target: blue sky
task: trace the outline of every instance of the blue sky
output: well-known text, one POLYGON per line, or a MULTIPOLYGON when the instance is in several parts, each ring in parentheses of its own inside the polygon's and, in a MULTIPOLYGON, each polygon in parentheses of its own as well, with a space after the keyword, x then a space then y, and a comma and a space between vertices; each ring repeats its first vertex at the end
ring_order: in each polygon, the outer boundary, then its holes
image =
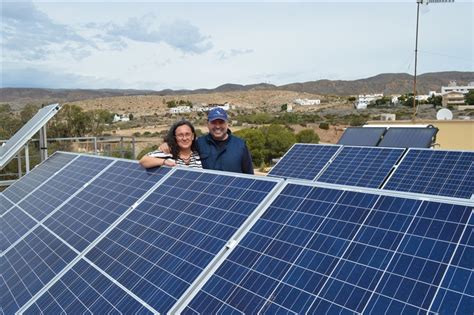
MULTIPOLYGON (((1 87, 81 88, 182 89, 213 88, 225 83, 250 84, 265 82, 277 85, 323 79, 338 80, 360 79, 383 73, 414 73, 414 58, 416 13, 416 0, 390 1, 371 1, 239 2, 172 2, 149 1, 142 2, 120 1, 2 1, 1 38, 2 52, 1 87)), ((472 0, 421 5, 419 36, 418 73, 441 71, 474 71, 474 4, 472 0)))

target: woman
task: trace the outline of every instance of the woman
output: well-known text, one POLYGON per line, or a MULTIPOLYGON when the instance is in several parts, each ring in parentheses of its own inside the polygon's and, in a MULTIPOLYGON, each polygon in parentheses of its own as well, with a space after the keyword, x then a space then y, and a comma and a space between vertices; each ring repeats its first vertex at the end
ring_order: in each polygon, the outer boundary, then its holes
POLYGON ((182 120, 175 123, 170 129, 164 140, 170 146, 170 155, 159 150, 151 152, 141 158, 139 162, 143 167, 148 168, 163 166, 168 166, 173 167, 177 165, 195 168, 202 168, 201 161, 196 148, 196 140, 195 127, 188 121, 182 120))

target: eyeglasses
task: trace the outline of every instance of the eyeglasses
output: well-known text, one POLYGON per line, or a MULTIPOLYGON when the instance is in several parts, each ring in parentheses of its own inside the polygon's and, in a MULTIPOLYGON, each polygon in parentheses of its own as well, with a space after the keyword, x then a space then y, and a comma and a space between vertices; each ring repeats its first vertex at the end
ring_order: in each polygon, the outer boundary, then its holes
POLYGON ((174 136, 178 139, 183 140, 181 139, 192 138, 193 136, 193 134, 191 133, 187 133, 183 134, 177 134, 174 136))

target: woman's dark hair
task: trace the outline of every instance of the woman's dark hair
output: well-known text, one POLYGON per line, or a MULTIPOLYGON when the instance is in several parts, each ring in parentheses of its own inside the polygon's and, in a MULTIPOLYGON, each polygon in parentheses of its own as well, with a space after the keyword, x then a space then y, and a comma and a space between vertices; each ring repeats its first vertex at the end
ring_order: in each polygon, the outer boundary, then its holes
POLYGON ((178 145, 176 140, 175 133, 177 128, 184 125, 188 126, 191 130, 193 135, 193 138, 191 148, 192 151, 197 151, 196 136, 195 129, 191 122, 190 122, 186 120, 180 120, 172 125, 164 139, 164 140, 168 145, 170 148, 170 152, 175 160, 176 159, 178 158, 180 149, 178 145))

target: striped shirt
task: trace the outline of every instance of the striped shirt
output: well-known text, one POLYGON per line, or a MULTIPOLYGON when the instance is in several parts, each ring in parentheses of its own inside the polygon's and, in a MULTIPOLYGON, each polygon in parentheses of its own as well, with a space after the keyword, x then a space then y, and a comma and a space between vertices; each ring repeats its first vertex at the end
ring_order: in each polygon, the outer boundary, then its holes
POLYGON ((163 152, 159 150, 157 150, 147 154, 147 156, 155 157, 156 158, 167 159, 175 161, 177 165, 186 167, 195 168, 202 168, 202 166, 199 154, 195 151, 193 151, 188 162, 178 157, 178 159, 173 159, 172 154, 168 154, 163 152))

